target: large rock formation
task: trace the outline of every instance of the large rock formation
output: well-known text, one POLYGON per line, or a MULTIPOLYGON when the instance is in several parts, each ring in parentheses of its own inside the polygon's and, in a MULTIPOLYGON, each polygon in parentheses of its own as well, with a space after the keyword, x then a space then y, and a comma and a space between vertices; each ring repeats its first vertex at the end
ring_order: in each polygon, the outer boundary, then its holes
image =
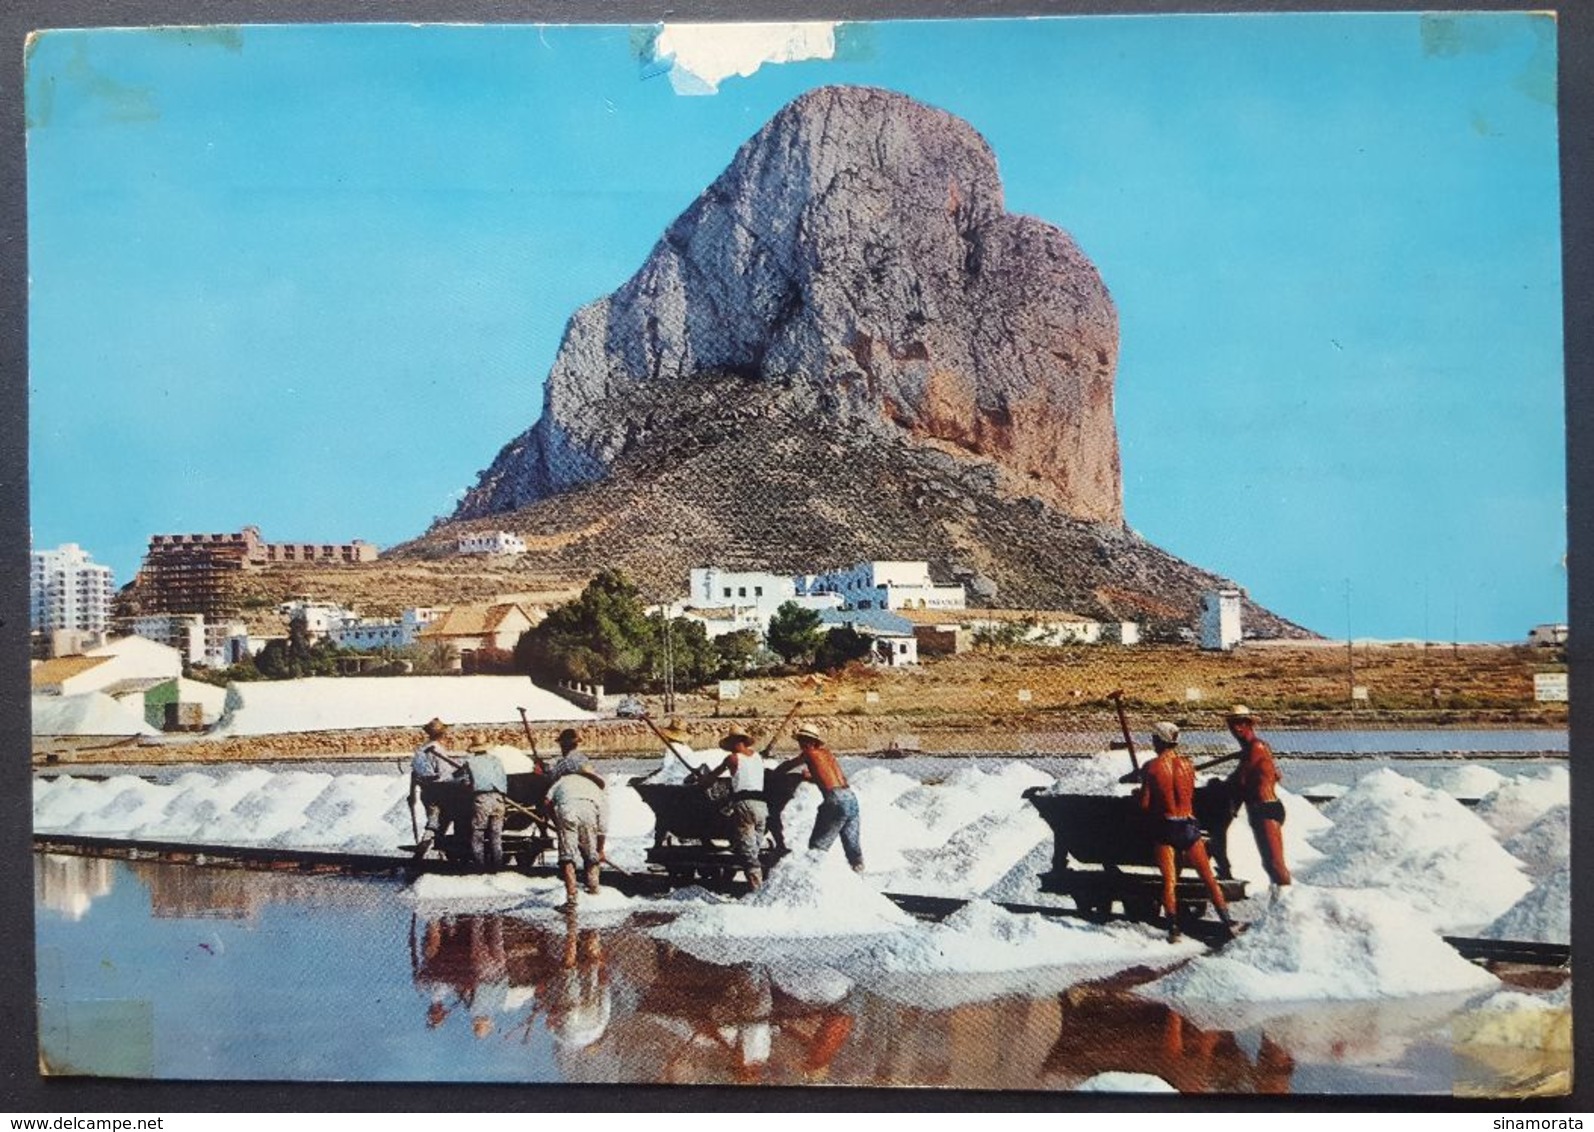
MULTIPOLYGON (((1064 232, 1037 219, 1007 215, 990 147, 963 121, 899 95, 873 89, 823 88, 796 99, 740 149, 730 167, 677 219, 630 282, 572 317, 546 386, 542 417, 503 449, 452 518, 385 558, 449 557, 457 535, 483 519, 527 537, 529 570, 578 584, 600 566, 622 566, 658 599, 682 594, 692 565, 811 573, 869 558, 928 560, 940 581, 964 580, 975 603, 1069 610, 1092 617, 1139 620, 1168 636, 1195 622, 1200 592, 1225 581, 1164 553, 1124 527, 1112 390, 1117 349, 1116 311, 1097 271, 1064 232)), ((1305 633, 1257 606, 1247 606, 1247 632, 1272 637, 1305 633)))
POLYGON ((741 148, 727 170, 671 226, 637 274, 617 292, 582 309, 572 318, 546 384, 543 416, 504 449, 456 513, 462 519, 506 511, 608 475, 618 459, 646 441, 657 424, 637 411, 639 401, 671 386, 732 375, 778 384, 785 413, 845 421, 881 437, 926 440, 997 461, 1023 488, 1077 519, 1121 523, 1121 484, 1112 401, 1118 336, 1114 307, 1099 274, 1066 233, 1037 219, 1006 214, 993 153, 968 123, 900 95, 867 88, 828 87, 807 93, 787 106, 741 148))

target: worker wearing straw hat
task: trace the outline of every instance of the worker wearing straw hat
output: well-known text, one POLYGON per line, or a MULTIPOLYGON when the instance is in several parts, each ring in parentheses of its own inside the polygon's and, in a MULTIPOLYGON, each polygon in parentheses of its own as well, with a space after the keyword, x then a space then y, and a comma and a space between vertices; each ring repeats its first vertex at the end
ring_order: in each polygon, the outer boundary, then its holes
POLYGON ((763 880, 762 853, 768 818, 768 806, 765 792, 765 764, 759 752, 754 747, 752 738, 743 728, 731 728, 719 744, 728 754, 721 764, 708 774, 712 777, 729 771, 731 782, 731 814, 736 832, 735 847, 751 888, 760 888, 763 880))
POLYGON ((812 727, 805 725, 794 732, 801 754, 775 767, 776 773, 784 773, 790 769, 801 767, 804 775, 820 788, 822 798, 809 843, 809 849, 828 850, 839 833, 847 859, 856 872, 864 872, 864 864, 860 836, 860 817, 857 799, 834 755, 824 743, 822 735, 812 727))
POLYGON ((690 777, 706 773, 710 764, 709 760, 698 754, 689 743, 690 734, 679 719, 671 718, 661 727, 654 728, 664 744, 661 763, 650 777, 654 783, 671 784, 685 782, 690 777))
POLYGON ((1279 887, 1291 885, 1292 879, 1285 861, 1282 834, 1285 811, 1283 803, 1277 798, 1276 787, 1281 777, 1269 745, 1256 735, 1256 718, 1250 707, 1235 704, 1225 718, 1230 734, 1240 743, 1238 769, 1227 779, 1234 796, 1243 805, 1275 897, 1279 887))

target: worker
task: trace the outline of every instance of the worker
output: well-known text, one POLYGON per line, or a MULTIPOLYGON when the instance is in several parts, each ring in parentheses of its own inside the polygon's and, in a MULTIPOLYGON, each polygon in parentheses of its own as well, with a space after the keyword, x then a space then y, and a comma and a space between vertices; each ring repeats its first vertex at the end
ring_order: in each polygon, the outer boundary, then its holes
POLYGON ((759 752, 754 749, 752 737, 740 728, 733 728, 719 743, 727 755, 720 765, 707 773, 707 779, 729 772, 731 786, 730 803, 735 835, 735 849, 742 863, 750 888, 756 891, 763 883, 762 852, 768 819, 768 806, 765 794, 765 764, 759 752))
POLYGON ((599 891, 599 863, 604 855, 608 815, 605 782, 589 763, 582 763, 574 771, 558 776, 549 792, 548 801, 554 815, 560 872, 566 888, 566 900, 560 911, 575 911, 578 893, 576 864, 579 857, 583 869, 587 893, 596 895, 599 891))
POLYGON ((1255 715, 1246 705, 1234 705, 1226 717, 1227 728, 1240 745, 1238 769, 1227 780, 1236 801, 1244 805, 1263 866, 1269 878, 1272 896, 1276 899, 1280 888, 1291 884, 1292 878, 1285 862, 1282 833, 1286 809, 1276 793, 1276 786, 1281 777, 1269 745, 1257 736, 1255 715))
POLYGON ((805 725, 794 732, 801 754, 775 767, 776 774, 801 766, 804 776, 818 786, 822 797, 809 843, 809 849, 828 850, 839 834, 848 860, 855 872, 864 872, 864 863, 860 839, 860 818, 857 800, 834 755, 823 742, 823 737, 812 727, 805 725))
POLYGON ((556 741, 562 755, 548 767, 548 774, 556 780, 564 775, 577 772, 587 761, 587 757, 577 751, 580 741, 580 736, 577 731, 571 728, 566 728, 559 733, 556 741))
POLYGON ((663 784, 676 784, 684 782, 692 777, 706 775, 711 761, 699 755, 689 744, 689 734, 678 719, 671 719, 662 727, 656 729, 665 746, 660 765, 650 776, 651 782, 663 784))
POLYGON ((498 872, 503 862, 502 836, 508 791, 507 773, 500 759, 489 752, 485 746, 477 745, 470 749, 469 754, 457 776, 468 785, 472 793, 471 853, 473 862, 487 872, 498 872))
POLYGON ((1233 925, 1222 890, 1215 876, 1193 810, 1195 779, 1193 766, 1178 749, 1179 728, 1169 721, 1154 724, 1152 739, 1155 757, 1143 767, 1138 799, 1140 807, 1149 820, 1156 861, 1162 876, 1163 905, 1168 925, 1168 942, 1177 942, 1180 938, 1176 892, 1181 853, 1196 869, 1207 888, 1221 921, 1232 931, 1233 925))
POLYGON ((445 821, 443 803, 447 788, 443 782, 444 763, 457 767, 457 762, 449 757, 443 743, 449 731, 449 726, 435 716, 421 727, 426 741, 415 750, 412 759, 410 801, 412 809, 418 797, 425 816, 425 826, 412 855, 417 859, 423 858, 444 833, 445 821))

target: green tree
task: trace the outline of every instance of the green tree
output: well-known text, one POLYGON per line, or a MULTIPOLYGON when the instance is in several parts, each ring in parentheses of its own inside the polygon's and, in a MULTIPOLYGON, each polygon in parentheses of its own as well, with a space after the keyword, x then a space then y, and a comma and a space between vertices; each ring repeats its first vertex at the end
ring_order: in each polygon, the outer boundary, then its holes
POLYGON ((575 600, 553 609, 546 619, 523 635, 515 648, 515 667, 546 683, 567 680, 603 684, 616 691, 638 691, 654 674, 654 653, 659 624, 647 616, 638 590, 620 571, 609 569, 600 572, 575 600))
POLYGON ((840 626, 827 633, 815 653, 814 667, 826 671, 836 671, 846 666, 849 662, 866 658, 873 653, 873 639, 858 632, 850 626, 840 626))
POLYGON ((794 602, 789 601, 782 604, 772 616, 767 635, 769 648, 780 656, 788 664, 807 664, 811 662, 821 643, 823 635, 819 627, 822 623, 818 612, 800 607, 794 602))
POLYGON ((758 671, 765 652, 757 630, 749 628, 722 635, 713 642, 717 659, 716 674, 719 678, 734 679, 758 671))

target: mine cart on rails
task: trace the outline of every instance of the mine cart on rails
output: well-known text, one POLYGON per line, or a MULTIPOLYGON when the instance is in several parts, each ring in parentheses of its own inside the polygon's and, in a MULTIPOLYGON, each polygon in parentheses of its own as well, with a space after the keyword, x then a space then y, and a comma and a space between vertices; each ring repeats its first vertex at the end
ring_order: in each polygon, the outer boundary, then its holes
MULTIPOLYGON (((1151 922, 1161 914, 1161 875, 1157 869, 1148 820, 1134 795, 1107 795, 1049 792, 1038 786, 1023 793, 1054 832, 1054 853, 1051 871, 1039 875, 1041 891, 1070 897, 1085 915, 1105 921, 1117 903, 1128 919, 1151 922)), ((1196 788, 1192 804, 1226 901, 1244 899, 1247 883, 1232 878, 1227 861, 1227 832, 1235 813, 1228 784, 1214 778, 1196 788)), ((1196 920, 1205 915, 1210 897, 1206 886, 1190 867, 1181 868, 1176 894, 1181 918, 1196 920)))
MULTIPOLYGON (((713 886, 728 884, 743 866, 734 846, 736 832, 731 799, 731 783, 721 777, 707 782, 659 783, 642 776, 629 781, 655 816, 654 843, 645 857, 649 865, 666 873, 672 881, 683 884, 697 882, 713 886)), ((766 773, 764 793, 769 815, 761 859, 766 873, 787 853, 780 816, 803 780, 799 775, 766 773)))
MULTIPOLYGON (((489 750, 504 765, 508 787, 502 842, 505 867, 526 868, 536 863, 554 845, 543 804, 554 779, 538 770, 530 757, 517 749, 505 746, 489 750)), ((469 783, 459 777, 450 777, 424 787, 422 802, 435 795, 441 807, 441 834, 435 846, 447 862, 462 865, 472 862, 471 837, 474 795, 469 783)))

